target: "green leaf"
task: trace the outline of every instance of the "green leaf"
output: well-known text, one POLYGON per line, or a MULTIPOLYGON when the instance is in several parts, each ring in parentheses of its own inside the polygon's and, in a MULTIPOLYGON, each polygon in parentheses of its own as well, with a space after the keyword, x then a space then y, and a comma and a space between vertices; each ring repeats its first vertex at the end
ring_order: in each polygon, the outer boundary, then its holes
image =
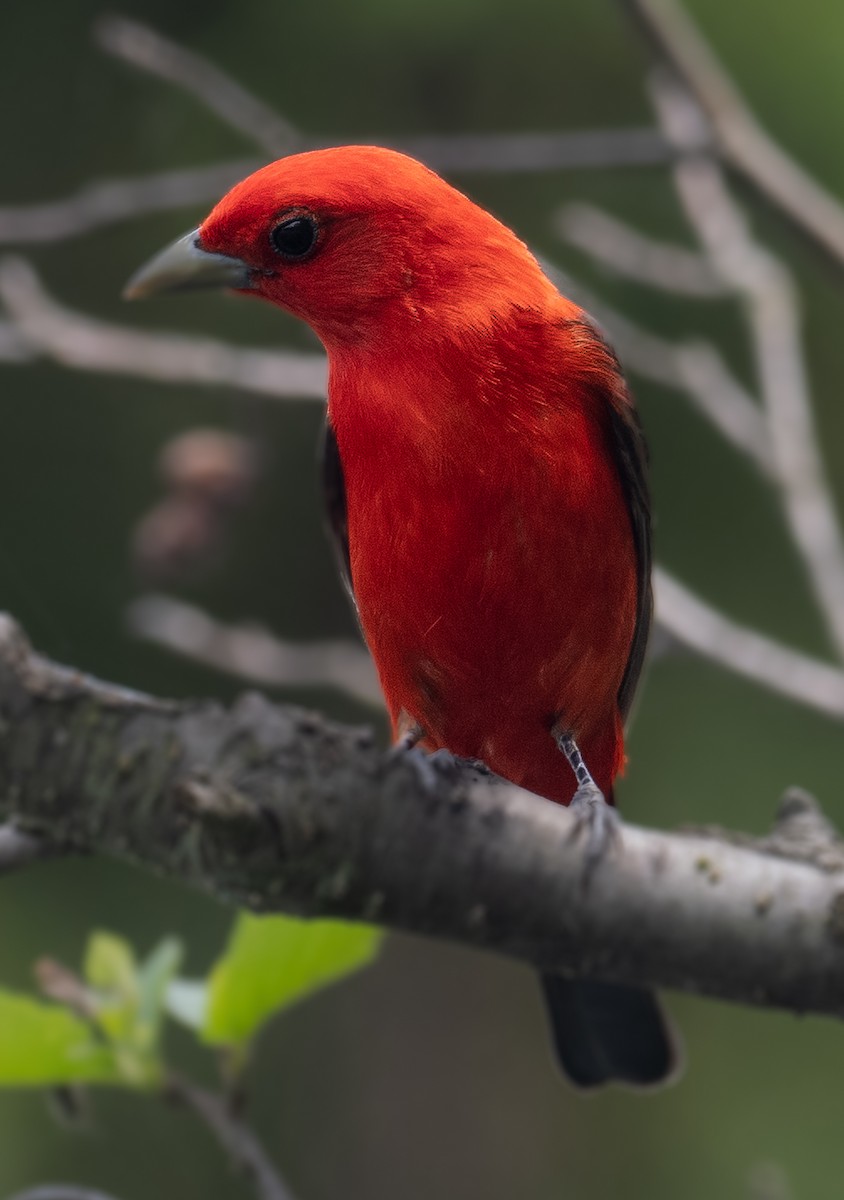
POLYGON ((91 935, 86 952, 84 969, 86 978, 94 990, 98 1000, 97 1023, 112 1046, 116 1062, 124 1082, 135 1087, 153 1086, 160 1080, 163 1069, 159 1044, 167 989, 182 960, 182 946, 175 938, 164 938, 143 964, 139 964, 129 942, 112 934, 100 931, 91 935))
POLYGON ((87 980, 95 988, 120 994, 127 998, 137 994, 137 966, 134 951, 128 942, 114 934, 98 931, 89 936, 83 970, 87 980))
POLYGON ((157 1045, 164 1014, 168 989, 177 972, 183 957, 183 948, 181 942, 172 936, 162 940, 145 961, 137 973, 138 993, 138 1005, 135 1037, 136 1041, 152 1051, 157 1045))
POLYGON ((99 996, 98 1023, 111 1041, 122 1043, 130 1043, 136 1022, 139 1002, 139 984, 137 964, 133 949, 126 940, 109 933, 99 931, 91 934, 88 940, 83 968, 85 978, 99 996))
POLYGON ((232 1045, 242 1043, 253 1036, 260 1025, 276 1012, 369 963, 377 954, 382 937, 381 931, 368 926, 326 921, 304 921, 282 916, 258 917, 244 913, 238 917, 225 954, 215 965, 209 977, 207 1003, 202 1036, 210 1043, 232 1045))
POLYGON ((183 948, 181 942, 172 936, 162 940, 143 963, 137 974, 139 1009, 139 1020, 157 1031, 164 1010, 167 991, 178 970, 183 957, 183 948))
POLYGON ((69 1083, 120 1083, 120 1075, 114 1054, 106 1044, 96 1038, 90 1026, 63 1008, 39 1002, 28 997, 0 989, 0 1086, 48 1086, 69 1083))

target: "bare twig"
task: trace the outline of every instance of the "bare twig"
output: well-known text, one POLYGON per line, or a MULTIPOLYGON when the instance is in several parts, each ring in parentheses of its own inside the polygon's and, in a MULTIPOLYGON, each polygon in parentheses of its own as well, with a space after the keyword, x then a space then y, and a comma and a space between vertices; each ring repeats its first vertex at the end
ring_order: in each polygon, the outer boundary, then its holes
POLYGON ((170 1076, 166 1090, 168 1097, 193 1112, 210 1131, 236 1167, 245 1172, 254 1184, 259 1200, 292 1200, 292 1195, 252 1129, 231 1111, 224 1098, 176 1076, 170 1076))
POLYGON ((58 241, 85 234, 103 226, 140 216, 215 201, 235 183, 261 164, 256 160, 238 160, 209 166, 164 171, 134 178, 106 180, 87 185, 64 199, 16 206, 0 206, 0 242, 11 244, 40 244, 58 241))
POLYGON ((740 93, 687 13, 673 0, 622 0, 657 49, 661 57, 666 58, 685 82, 707 118, 704 134, 708 143, 713 139, 732 167, 740 173, 799 230, 810 238, 825 254, 844 267, 844 207, 781 148, 759 124, 740 93))
POLYGON ((21 364, 30 362, 37 358, 37 354, 13 323, 0 319, 0 361, 12 364, 21 364))
POLYGON ((587 311, 602 326, 627 370, 645 379, 684 392, 697 410, 737 449, 751 460, 763 475, 770 475, 773 468, 769 436, 763 415, 752 396, 737 380, 716 348, 709 343, 691 339, 675 342, 646 330, 593 293, 545 257, 539 257, 543 268, 562 291, 587 311))
POLYGON ((844 672, 785 646, 729 619, 687 589, 662 568, 656 567, 654 573, 657 619, 678 641, 734 672, 750 679, 781 695, 839 719, 844 718, 844 672))
POLYGON ((13 821, 0 826, 0 875, 4 875, 40 860, 56 856, 61 852, 59 848, 45 838, 36 836, 19 829, 13 821))
POLYGON ((708 155, 697 153, 701 116, 696 104, 683 85, 662 73, 654 74, 652 93, 665 132, 686 155, 672 168, 677 189, 686 212, 717 272, 745 301, 778 486, 793 539, 802 556, 824 621, 839 658, 844 658, 844 541, 818 447, 803 353, 797 300, 787 270, 773 255, 754 240, 741 210, 730 195, 721 169, 708 155))
POLYGON ((212 339, 147 333, 106 323, 62 307, 46 293, 33 269, 23 259, 7 258, 0 260, 0 298, 20 337, 30 349, 73 369, 129 375, 169 383, 187 383, 218 387, 229 386, 273 397, 324 400, 326 384, 326 369, 323 355, 277 350, 241 349, 212 339))
MULTIPOLYGON (((151 173, 131 178, 99 180, 61 199, 0 207, 0 244, 44 244, 84 235, 102 227, 149 214, 216 202, 229 188, 263 164, 259 159, 246 159, 151 173)), ((393 146, 443 171, 496 174, 665 164, 670 158, 670 150, 658 131, 629 129, 526 134, 434 135, 400 141, 375 134, 358 140, 393 146)), ((310 149, 339 144, 336 140, 308 138, 304 146, 310 149)))
MULTIPOLYGON (((357 139, 398 148, 443 171, 512 172, 653 165, 664 164, 672 153, 662 134, 651 128, 632 128, 507 134, 424 135, 398 141, 378 135, 357 139)), ((147 25, 123 16, 106 16, 95 25, 95 37, 103 49, 141 69, 168 80, 190 92, 221 119, 275 157, 295 149, 314 148, 335 143, 303 136, 287 118, 265 104, 205 57, 174 42, 147 25)))
POLYGON ((655 239, 641 233, 617 218, 592 205, 572 203, 566 205, 555 215, 554 228, 559 235, 614 273, 669 292, 699 298, 718 298, 728 294, 724 281, 713 269, 707 258, 695 251, 655 239))
POLYGON ((259 625, 243 623, 224 625, 196 607, 163 595, 147 595, 136 600, 126 612, 129 629, 137 636, 174 651, 181 655, 249 681, 267 686, 298 687, 334 687, 373 707, 382 707, 383 703, 372 661, 362 645, 347 639, 322 640, 305 644, 281 640, 259 625))
POLYGON ((332 724, 312 713, 275 706, 253 694, 226 711, 217 704, 163 702, 81 676, 33 654, 13 620, 0 620, 0 718, 8 732, 0 762, 0 811, 31 828, 153 869, 240 906, 369 921, 497 951, 539 968, 695 991, 738 1001, 844 1016, 844 849, 803 795, 790 794, 774 835, 760 841, 714 834, 667 834, 624 825, 622 843, 583 886, 583 855, 571 811, 465 767, 432 759, 423 773, 412 757, 382 754, 365 732, 332 724))
POLYGON ((225 122, 275 157, 288 153, 300 145, 300 134, 288 120, 257 98, 210 61, 176 43, 145 24, 120 15, 105 15, 97 21, 94 28, 95 39, 104 50, 142 70, 165 79, 190 93, 225 122))
POLYGON ((400 139, 371 136, 360 140, 391 147, 406 152, 442 172, 467 173, 513 174, 556 171, 572 169, 603 169, 663 165, 671 160, 672 151, 659 131, 649 128, 625 128, 542 132, 439 135, 429 135, 400 139))
MULTIPOLYGON (((137 636, 238 678, 270 687, 331 686, 372 707, 381 707, 383 702, 372 662, 363 646, 348 640, 327 640, 304 644, 283 641, 261 627, 243 623, 227 626, 196 607, 160 594, 141 597, 126 610, 129 628, 137 636)), ((683 646, 787 698, 834 717, 844 720, 844 672, 781 644, 731 620, 683 586, 662 568, 655 568, 657 618, 661 627, 683 646)))

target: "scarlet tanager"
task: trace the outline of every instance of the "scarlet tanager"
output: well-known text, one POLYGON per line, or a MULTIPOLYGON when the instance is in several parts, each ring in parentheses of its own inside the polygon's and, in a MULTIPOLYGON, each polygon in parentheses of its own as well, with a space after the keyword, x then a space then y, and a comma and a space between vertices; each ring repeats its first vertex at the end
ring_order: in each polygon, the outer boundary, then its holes
MULTIPOLYGON (((574 804, 596 856, 609 837, 613 781, 624 765, 623 727, 642 666, 651 619, 650 520, 645 447, 634 408, 614 355, 584 312, 558 292, 523 243, 504 225, 417 161, 386 149, 362 146, 296 154, 264 167, 231 189, 198 228, 157 256, 130 281, 128 296, 216 285, 256 295, 307 321, 326 347, 330 366, 325 451, 326 495, 341 566, 376 664, 397 742, 481 760, 499 775, 560 804, 574 804)), ((589 1087, 613 1080, 642 1085, 661 1083, 673 1069, 672 1041, 656 999, 644 989, 550 976, 543 979, 560 1062, 573 1081, 589 1087)))

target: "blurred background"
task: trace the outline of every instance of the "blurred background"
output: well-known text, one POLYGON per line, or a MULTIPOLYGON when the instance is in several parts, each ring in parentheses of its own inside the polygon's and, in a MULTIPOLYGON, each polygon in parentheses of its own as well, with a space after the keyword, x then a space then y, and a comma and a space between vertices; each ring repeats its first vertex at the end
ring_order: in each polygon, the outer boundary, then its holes
MULTIPOLYGON (((615 1092, 584 1100, 556 1076, 534 978, 514 965, 421 940, 393 937, 378 965, 288 1014, 267 1033, 251 1079, 253 1120, 301 1200, 572 1198, 830 1200, 841 1195, 844 1030, 834 1023, 669 996, 687 1043, 688 1073, 674 1090, 649 1098, 615 1092)), ((127 605, 151 588, 167 591, 227 622, 254 618, 288 640, 356 636, 324 536, 315 461, 322 406, 310 399, 281 402, 229 387, 172 386, 40 361, 0 365, 4 414, 0 454, 0 605, 18 616, 40 649, 84 669, 156 694, 233 697, 243 683, 139 640, 126 628, 127 605), (156 462, 174 437, 201 426, 246 437, 253 458, 207 545, 188 512, 152 528, 149 515, 168 494, 156 462)), ((122 9, 212 59, 316 139, 399 141, 417 135, 653 126, 644 80, 650 61, 638 35, 611 0, 427 0, 426 4, 331 0, 312 6, 242 0, 134 0, 122 9)), ((57 199, 99 179, 255 157, 255 148, 180 89, 128 68, 93 45, 91 25, 104 12, 100 0, 3 0, 0 88, 1 206, 57 199)), ((759 833, 768 827, 783 788, 797 783, 815 792, 832 818, 844 824, 842 723, 776 695, 685 651, 655 660, 642 690, 620 802, 631 820, 652 825, 716 822, 759 833)), ((832 653, 773 489, 675 390, 632 377, 652 448, 658 560, 734 619, 819 658, 832 653)), ((95 1095, 81 1134, 56 1125, 41 1094, 0 1093, 0 1194, 50 1178, 86 1183, 127 1199, 249 1197, 251 1188, 225 1171, 218 1148, 184 1115, 133 1095, 95 1095)), ((564 202, 593 202, 652 236, 693 244, 664 165, 512 173, 449 171, 450 178, 519 231, 530 243, 627 314, 662 335, 711 337, 749 387, 754 378, 736 301, 669 297, 609 273, 555 234, 555 215, 564 202)), ((770 132, 836 195, 844 197, 844 78, 840 69, 844 8, 835 0, 773 6, 766 0, 690 0, 688 7, 770 132)), ((112 927, 145 951, 168 930, 183 936, 197 974, 219 950, 232 914, 203 898, 117 864, 94 861, 49 864, 1 881, 0 984, 30 989, 32 960, 44 953, 75 964, 91 927, 112 927)), ((64 240, 8 248, 26 256, 61 303, 110 322, 214 336, 247 345, 318 350, 307 331, 268 308, 199 295, 126 309, 118 293, 134 267, 205 214, 206 203, 113 224, 64 240)), ((800 286, 816 421, 839 505, 844 467, 844 412, 840 400, 844 278, 739 184, 735 189, 757 232, 790 266, 800 286)), ((354 721, 380 721, 378 713, 333 690, 284 688, 273 694, 354 721)), ((172 1059, 202 1076, 210 1067, 175 1035, 172 1059)))

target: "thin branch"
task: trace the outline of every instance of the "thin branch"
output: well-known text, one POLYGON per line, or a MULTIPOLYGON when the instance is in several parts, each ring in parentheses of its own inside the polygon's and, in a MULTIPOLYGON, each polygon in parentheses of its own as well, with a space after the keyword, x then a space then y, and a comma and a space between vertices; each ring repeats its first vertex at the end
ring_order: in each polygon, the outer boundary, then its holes
POLYGON ((289 121, 249 92, 222 70, 200 55, 176 43, 145 24, 120 15, 105 15, 94 24, 94 37, 102 49, 144 71, 158 76, 192 94, 207 108, 251 141, 260 145, 274 158, 299 148, 300 134, 289 121))
POLYGON ((723 280, 713 269, 706 257, 695 251, 652 238, 634 229, 625 222, 592 205, 580 203, 570 203, 561 208, 552 223, 558 235, 587 254, 606 269, 631 280, 680 295, 698 298, 720 298, 729 294, 723 280))
POLYGON ((137 600, 127 609, 126 619, 130 630, 136 636, 239 678, 267 686, 296 687, 330 687, 339 689, 362 703, 378 708, 384 705, 372 661, 363 645, 348 639, 328 639, 305 643, 281 640, 257 624, 245 623, 226 625, 196 607, 163 595, 146 595, 137 600))
POLYGON ((653 333, 639 325, 597 296, 544 256, 539 256, 543 269, 562 291, 587 311, 602 326, 627 370, 645 379, 685 393, 693 405, 725 439, 750 460, 764 476, 770 477, 772 472, 772 455, 769 435, 763 415, 751 394, 739 383, 716 348, 709 343, 692 339, 676 342, 653 333))
POLYGON ((272 397, 325 400, 326 368, 322 354, 238 348, 212 339, 143 332, 110 324, 75 312, 58 304, 43 288, 34 270, 24 260, 8 257, 0 260, 0 299, 18 333, 31 350, 73 369, 119 374, 170 383, 187 383, 217 387, 234 387, 272 397))
POLYGON ((19 364, 30 363, 39 356, 12 322, 0 320, 0 361, 12 364, 19 364))
POLYGON ((807 656, 726 617, 681 584, 661 567, 655 567, 654 574, 657 619, 678 641, 731 671, 744 676, 782 696, 839 719, 844 719, 844 671, 807 656))
POLYGON ((64 199, 16 206, 0 206, 0 242, 10 244, 44 244, 84 235, 104 226, 141 216, 215 201, 239 180, 261 165, 257 160, 238 160, 209 166, 164 171, 132 178, 105 180, 89 184, 64 199))
POLYGON ((18 828, 13 821, 0 825, 0 876, 30 865, 36 861, 54 857, 62 852, 57 846, 44 838, 33 835, 18 828))
POLYGON ((619 129, 595 129, 566 131, 443 135, 427 135, 398 139, 374 135, 360 139, 400 150, 417 158, 440 172, 505 174, 540 173, 567 170, 600 169, 666 165, 672 158, 671 148, 657 129, 632 127, 619 129))
POLYGON ((802 233, 808 236, 824 254, 844 267, 844 207, 797 163, 760 125, 736 87, 688 14, 673 0, 621 0, 662 56, 682 78, 708 119, 703 134, 709 144, 713 140, 733 168, 739 172, 802 233))
MULTIPOLYGON (((493 172, 551 171, 562 169, 607 168, 664 164, 671 158, 671 149, 657 129, 635 128, 504 134, 423 135, 398 141, 378 135, 356 139, 398 148, 441 170, 493 172)), ((103 50, 137 67, 183 88, 233 128, 275 157, 295 150, 336 144, 304 136, 290 121, 249 92, 217 66, 193 50, 186 49, 144 23, 111 14, 95 24, 95 38, 103 50)))
MULTIPOLYGON (((199 663, 221 670, 236 678, 267 686, 292 687, 329 686, 378 709, 384 704, 371 659, 363 646, 348 640, 325 640, 303 644, 281 640, 260 626, 243 623, 227 625, 196 607, 163 595, 145 595, 127 609, 127 624, 133 634, 199 663)), ((683 586, 665 570, 657 566, 654 577, 658 623, 673 641, 776 693, 834 718, 844 719, 844 672, 736 623, 683 586)))
POLYGON ((234 1164, 248 1175, 255 1186, 259 1200, 292 1200, 292 1194, 282 1180, 276 1167, 267 1154, 254 1132, 235 1115, 222 1097, 198 1087, 179 1077, 173 1076, 168 1081, 166 1090, 167 1096, 193 1112, 210 1131, 234 1164))
POLYGON ((680 200, 716 271, 744 299, 779 490, 790 530, 803 559, 824 621, 839 658, 844 659, 844 540, 818 446, 802 344, 799 309, 792 282, 784 266, 753 238, 743 213, 731 197, 722 171, 710 157, 696 152, 701 112, 683 85, 662 73, 653 75, 652 95, 666 134, 685 155, 672 169, 680 200))
POLYGON ((622 841, 584 885, 582 850, 571 811, 463 766, 434 759, 421 771, 414 757, 380 753, 368 732, 335 725, 312 713, 273 705, 253 694, 227 709, 208 702, 166 703, 81 676, 35 655, 11 618, 0 620, 0 711, 5 745, 0 760, 0 810, 34 830, 140 864, 240 906, 366 921, 497 951, 538 968, 694 991, 747 1003, 844 1016, 844 848, 804 795, 790 794, 773 835, 760 841, 728 835, 654 832, 625 824, 622 841))

